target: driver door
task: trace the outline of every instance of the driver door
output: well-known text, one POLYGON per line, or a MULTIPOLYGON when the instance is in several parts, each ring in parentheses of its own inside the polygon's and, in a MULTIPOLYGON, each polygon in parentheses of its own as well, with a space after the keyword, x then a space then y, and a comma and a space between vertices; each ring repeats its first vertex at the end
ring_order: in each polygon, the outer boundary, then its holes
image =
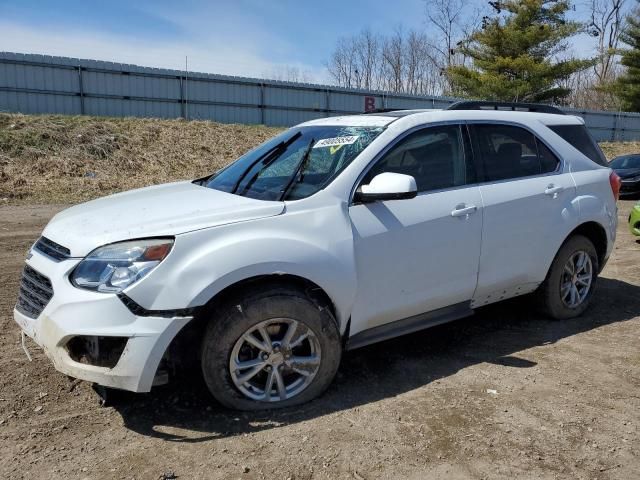
POLYGON ((406 330, 407 319, 415 326, 422 318, 411 318, 427 312, 432 312, 417 329, 442 321, 439 314, 451 316, 452 309, 465 313, 470 312, 469 304, 477 284, 483 212, 479 188, 475 184, 476 178, 466 126, 444 125, 420 129, 403 137, 375 163, 363 179, 360 185, 368 184, 375 175, 385 172, 394 172, 414 176, 419 193, 412 199, 382 201, 370 203, 352 204, 349 209, 353 232, 358 284, 357 295, 351 318, 351 334, 397 322, 388 326, 406 330))

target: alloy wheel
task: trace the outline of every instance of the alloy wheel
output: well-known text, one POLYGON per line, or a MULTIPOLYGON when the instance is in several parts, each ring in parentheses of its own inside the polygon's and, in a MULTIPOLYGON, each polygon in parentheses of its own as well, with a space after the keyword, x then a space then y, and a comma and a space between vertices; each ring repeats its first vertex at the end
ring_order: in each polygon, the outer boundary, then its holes
POLYGON ((313 331, 301 322, 288 318, 277 318, 264 321, 248 329, 236 342, 231 353, 229 369, 234 384, 242 394, 253 400, 268 402, 277 402, 289 399, 297 395, 310 385, 319 368, 321 359, 321 350, 319 342, 313 331))
POLYGON ((575 308, 584 302, 588 295, 593 282, 593 265, 590 257, 588 253, 584 251, 578 251, 571 255, 564 267, 560 286, 562 302, 569 308, 575 308))

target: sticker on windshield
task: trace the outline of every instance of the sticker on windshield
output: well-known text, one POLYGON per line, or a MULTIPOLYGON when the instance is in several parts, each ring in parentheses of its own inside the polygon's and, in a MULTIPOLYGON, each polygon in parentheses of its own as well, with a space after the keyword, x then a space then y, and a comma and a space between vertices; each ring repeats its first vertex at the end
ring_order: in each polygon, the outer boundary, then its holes
POLYGON ((346 136, 330 138, 320 140, 315 143, 313 147, 314 148, 332 147, 345 145, 349 145, 355 143, 359 136, 355 135, 356 136, 346 136))

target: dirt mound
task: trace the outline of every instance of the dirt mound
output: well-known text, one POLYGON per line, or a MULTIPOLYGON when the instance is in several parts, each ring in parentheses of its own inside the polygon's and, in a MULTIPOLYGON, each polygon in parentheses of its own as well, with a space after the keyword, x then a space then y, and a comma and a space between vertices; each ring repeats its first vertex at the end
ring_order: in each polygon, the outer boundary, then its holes
POLYGON ((0 197, 10 202, 32 201, 51 203, 82 201, 123 190, 182 179, 196 178, 215 171, 253 147, 278 133, 281 129, 258 126, 233 125, 202 121, 195 121, 125 118, 121 119, 80 116, 26 115, 0 114, 0 197))

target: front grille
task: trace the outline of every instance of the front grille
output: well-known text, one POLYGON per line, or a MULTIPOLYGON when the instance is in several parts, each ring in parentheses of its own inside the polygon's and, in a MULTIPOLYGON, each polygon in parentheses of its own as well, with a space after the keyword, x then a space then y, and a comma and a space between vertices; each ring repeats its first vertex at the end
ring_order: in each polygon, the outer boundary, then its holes
POLYGON ((18 300, 16 306, 16 310, 33 319, 36 319, 44 309, 52 297, 53 293, 52 285, 49 279, 29 266, 25 265, 21 281, 18 300))
POLYGON ((40 237, 34 246, 35 249, 53 259, 57 261, 66 260, 72 255, 69 249, 52 241, 45 237, 40 237))

